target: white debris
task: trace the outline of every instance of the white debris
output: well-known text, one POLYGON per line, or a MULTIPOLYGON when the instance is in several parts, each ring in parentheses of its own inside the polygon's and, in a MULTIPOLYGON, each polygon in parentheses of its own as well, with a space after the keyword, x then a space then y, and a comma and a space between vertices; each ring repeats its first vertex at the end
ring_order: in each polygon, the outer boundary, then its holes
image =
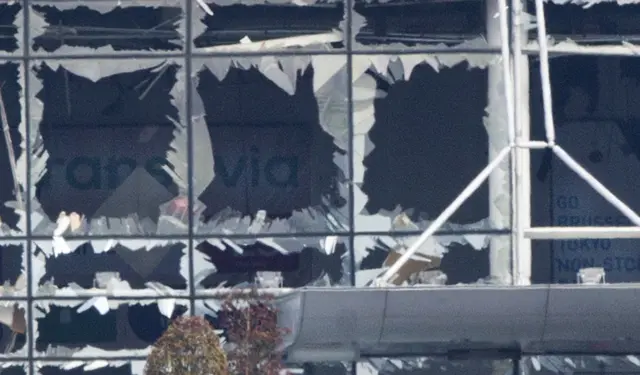
POLYGON ((93 307, 102 315, 105 315, 109 310, 109 300, 105 297, 94 297, 89 300, 82 305, 77 309, 78 313, 81 313, 93 307))
POLYGON ((176 300, 172 298, 170 299, 163 299, 157 300, 157 302, 158 308, 161 314, 168 318, 171 318, 176 304, 176 300))

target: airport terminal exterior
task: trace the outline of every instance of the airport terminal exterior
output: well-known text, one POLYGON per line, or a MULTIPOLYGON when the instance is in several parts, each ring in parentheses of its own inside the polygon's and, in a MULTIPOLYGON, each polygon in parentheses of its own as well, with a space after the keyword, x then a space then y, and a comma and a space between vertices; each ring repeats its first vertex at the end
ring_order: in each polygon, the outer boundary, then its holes
POLYGON ((0 118, 3 128, 0 155, 0 246, 2 374, 142 374, 147 353, 172 319, 185 314, 203 315, 217 326, 220 300, 232 288, 262 287, 277 296, 287 366, 292 373, 321 375, 459 374, 632 374, 640 372, 640 287, 639 228, 640 132, 635 130, 640 114, 640 6, 633 1, 563 0, 273 0, 23 0, 0 3, 0 118))

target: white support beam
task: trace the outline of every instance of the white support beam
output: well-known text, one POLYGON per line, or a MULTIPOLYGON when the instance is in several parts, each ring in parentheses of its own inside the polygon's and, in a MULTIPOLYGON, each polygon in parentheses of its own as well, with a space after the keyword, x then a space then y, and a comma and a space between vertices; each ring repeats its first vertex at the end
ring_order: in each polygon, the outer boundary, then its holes
POLYGON ((512 221, 514 229, 511 238, 514 253, 512 257, 512 265, 514 277, 513 282, 517 285, 530 285, 532 263, 531 250, 531 241, 524 236, 524 229, 531 227, 531 185, 530 162, 530 149, 541 149, 549 147, 547 141, 540 141, 530 140, 529 105, 529 58, 522 53, 522 46, 528 41, 528 31, 523 17, 527 3, 523 0, 512 1, 513 6, 512 13, 513 24, 511 38, 513 55, 514 98, 514 117, 516 129, 516 143, 514 163, 513 167, 512 186, 514 202, 512 221))
MULTIPOLYGON (((488 65, 488 100, 487 115, 483 122, 488 135, 488 162, 494 159, 503 148, 513 146, 515 142, 514 107, 513 87, 508 36, 508 17, 506 0, 486 0, 485 5, 486 29, 487 41, 492 48, 501 48, 501 63, 488 65)), ((489 221, 492 228, 506 228, 512 225, 511 219, 514 214, 513 193, 510 187, 513 171, 516 148, 512 147, 510 160, 505 159, 488 178, 489 221), (511 200, 511 204, 508 208, 503 202, 511 200)), ((489 246, 489 266, 490 278, 499 284, 512 284, 512 254, 514 250, 511 239, 507 236, 495 236, 490 239, 489 246)))
POLYGON ((526 238, 534 240, 579 239, 621 239, 640 238, 640 227, 536 227, 525 229, 524 233, 526 238))
MULTIPOLYGON (((556 44, 548 46, 548 51, 554 55, 580 55, 603 56, 636 56, 640 55, 640 46, 624 42, 617 45, 606 45, 602 46, 588 45, 580 45, 573 42, 560 42, 556 44)), ((540 49, 537 42, 531 42, 523 50, 523 52, 530 54, 538 53, 540 49)))
POLYGON ((597 192, 614 207, 617 209, 635 225, 640 227, 640 216, 608 189, 608 188, 592 175, 559 146, 555 145, 552 149, 555 155, 567 165, 572 170, 577 174, 597 192))
POLYGON ((383 275, 375 281, 372 285, 380 287, 385 285, 399 270, 417 251, 455 212, 488 178, 491 173, 497 168, 500 163, 508 157, 511 151, 512 147, 505 147, 498 155, 495 159, 484 168, 450 204, 427 228, 420 236, 405 252, 383 275))

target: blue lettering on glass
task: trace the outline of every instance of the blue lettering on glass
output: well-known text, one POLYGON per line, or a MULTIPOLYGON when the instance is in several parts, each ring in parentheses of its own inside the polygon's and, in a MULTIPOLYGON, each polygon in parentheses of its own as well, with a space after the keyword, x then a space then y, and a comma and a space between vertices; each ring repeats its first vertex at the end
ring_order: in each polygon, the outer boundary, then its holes
POLYGON ((581 239, 579 240, 566 240, 560 241, 560 249, 563 251, 567 250, 572 251, 598 250, 609 250, 611 247, 611 239, 581 239))
POLYGON ((580 206, 578 197, 574 196, 558 196, 556 199, 556 205, 558 208, 565 209, 576 209, 580 206))
POLYGON ((581 268, 596 267, 600 267, 604 268, 605 272, 617 271, 618 272, 640 272, 640 257, 622 256, 615 256, 613 257, 605 257, 600 265, 593 257, 581 258, 573 258, 565 259, 555 258, 554 261, 556 270, 560 272, 578 272, 581 268))
POLYGON ((215 175, 221 177, 224 184, 228 187, 235 187, 248 168, 249 168, 251 186, 258 186, 263 179, 269 185, 280 188, 293 187, 298 187, 298 158, 295 156, 274 156, 269 158, 263 163, 260 162, 260 153, 258 147, 251 147, 249 157, 242 155, 235 164, 228 161, 228 158, 223 155, 214 155, 214 167, 215 175))
MULTIPOLYGON (((64 167, 65 179, 70 186, 79 190, 93 190, 106 189, 113 190, 120 186, 126 178, 138 165, 137 161, 133 159, 124 157, 110 157, 104 165, 101 158, 95 157, 80 156, 73 159, 67 163, 64 159, 58 158, 52 158, 49 162, 54 165, 59 165, 64 167), (79 177, 82 170, 87 171, 87 176, 83 178, 79 177), (121 173, 125 167, 125 173, 121 173)), ((148 160, 144 165, 146 171, 157 181, 167 188, 172 183, 171 178, 162 169, 167 163, 163 157, 155 157, 148 160)))
POLYGON ((577 215, 559 215, 556 219, 556 225, 563 226, 622 226, 629 225, 630 221, 625 216, 602 216, 594 215, 596 216, 587 215, 583 216, 577 215))

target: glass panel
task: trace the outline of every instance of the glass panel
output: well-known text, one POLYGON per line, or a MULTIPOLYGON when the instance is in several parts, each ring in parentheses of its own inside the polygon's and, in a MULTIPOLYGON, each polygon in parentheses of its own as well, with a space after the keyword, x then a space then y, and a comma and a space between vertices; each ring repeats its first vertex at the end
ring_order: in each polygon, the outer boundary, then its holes
MULTIPOLYGON (((557 143, 590 173, 603 183, 619 198, 637 212, 640 210, 640 199, 637 193, 637 182, 640 178, 638 118, 640 114, 636 102, 640 95, 640 59, 615 57, 574 56, 551 59, 550 66, 557 143)), ((630 221, 596 192, 562 161, 547 151, 531 152, 532 184, 532 220, 534 226, 630 226, 630 221)), ((534 281, 543 282, 575 282, 577 273, 581 268, 604 267, 607 282, 640 282, 640 261, 636 250, 639 243, 637 239, 584 239, 580 240, 534 241, 533 260, 534 281)), ((531 96, 532 138, 540 139, 544 137, 541 91, 538 62, 531 65, 531 96)))
MULTIPOLYGON (((410 260, 404 264, 390 281, 398 285, 444 285, 502 283, 508 282, 511 267, 510 260, 511 243, 510 236, 495 236, 472 234, 466 235, 437 236, 428 240, 410 260), (496 275, 490 275, 490 248, 494 249, 495 261, 503 260, 503 267, 496 266, 496 275)), ((389 266, 393 265, 418 236, 389 236, 359 236, 355 237, 354 253, 356 268, 356 286, 368 286, 377 277, 383 274, 389 266)))
POLYGON ((195 249, 195 280, 196 288, 215 288, 221 285, 228 287, 247 286, 260 278, 273 280, 283 287, 294 288, 309 286, 341 286, 350 285, 351 276, 350 269, 351 255, 345 238, 331 236, 327 237, 267 238, 260 238, 249 240, 208 240, 197 243, 195 249))
POLYGON ((23 23, 21 19, 19 21, 18 17, 23 17, 19 10, 23 9, 21 4, 15 2, 11 3, 0 4, 0 51, 7 52, 19 52, 20 45, 22 44, 22 36, 19 29, 16 24, 19 22, 21 24, 23 23))
POLYGON ((207 2, 211 13, 197 9, 194 16, 200 17, 200 22, 193 22, 193 29, 195 52, 254 50, 258 49, 271 51, 295 47, 306 47, 305 51, 344 48, 342 29, 344 25, 344 1, 329 1, 309 2, 271 3, 265 2, 248 4, 241 1, 229 1, 207 2))
POLYGON ((7 296, 16 295, 26 295, 27 287, 26 271, 27 253, 27 248, 25 243, 21 241, 10 241, 4 240, 0 242, 0 279, 2 294, 7 296))
POLYGON ((348 132, 346 89, 346 58, 335 56, 315 56, 275 57, 268 56, 251 58, 216 58, 193 62, 197 77, 193 82, 194 116, 194 163, 195 231, 200 234, 219 233, 324 233, 348 230, 348 132))
POLYGON ((397 0, 385 1, 355 0, 353 24, 355 39, 354 49, 381 48, 408 49, 438 45, 437 47, 463 45, 468 48, 489 48, 485 38, 485 7, 484 2, 476 1, 466 1, 460 2, 427 0, 411 1, 397 0))
MULTIPOLYGON (((104 351, 111 352, 124 349, 137 350, 144 349, 153 344, 162 334, 170 323, 170 319, 162 314, 155 303, 146 305, 121 303, 116 309, 112 305, 110 310, 103 314, 95 308, 79 309, 85 301, 38 301, 37 305, 46 307, 34 308, 37 324, 36 347, 37 355, 50 357, 55 355, 60 356, 70 356, 76 353, 81 353, 84 348, 89 345, 104 351)), ((171 318, 173 319, 184 314, 187 310, 188 300, 176 300, 177 304, 171 318)), ((110 353, 101 353, 107 357, 110 353)), ((141 355, 143 351, 139 351, 137 355, 141 355)), ((136 355, 134 351, 128 355, 136 355)))
POLYGON ((430 375, 445 374, 460 375, 465 374, 488 375, 512 375, 512 365, 511 360, 451 360, 446 358, 432 357, 401 357, 397 358, 378 358, 357 362, 356 375, 370 375, 374 374, 383 375, 430 375))
MULTIPOLYGON (((0 282, 2 285, 0 288, 2 296, 6 298, 19 297, 24 298, 27 294, 28 281, 26 275, 27 261, 28 257, 26 244, 22 241, 5 240, 0 241, 0 282)), ((25 310, 26 305, 24 301, 17 301, 5 300, 0 303, 0 351, 0 356, 24 356, 26 343, 25 310)), ((20 373, 18 368, 9 368, 7 372, 18 374, 20 373)))
POLYGON ((3 374, 10 375, 26 375, 26 372, 24 368, 20 366, 14 366, 10 365, 7 367, 3 368, 3 374))
POLYGON ((521 368, 529 373, 533 373, 541 375, 549 375, 553 374, 564 375, 623 375, 634 375, 640 372, 639 369, 640 360, 635 356, 631 355, 627 356, 591 356, 545 355, 543 356, 525 356, 521 361, 521 368))
MULTIPOLYGON (((456 57, 446 61, 442 55, 378 55, 374 58, 367 56, 354 56, 354 121, 355 125, 354 152, 355 225, 357 231, 421 231, 440 214, 507 144, 507 135, 502 82, 497 77, 500 67, 492 56, 479 56, 477 61, 467 62, 464 57, 456 57)), ((508 161, 505 160, 490 178, 491 183, 484 183, 463 205, 442 228, 446 231, 504 229, 510 227, 508 161)))
POLYGON ((640 257, 637 252, 640 240, 636 239, 604 239, 585 239, 534 241, 532 245, 532 283, 551 283, 570 284, 577 283, 580 270, 588 268, 602 268, 598 272, 604 275, 604 280, 608 283, 640 282, 640 257))
POLYGON ((36 241, 36 259, 34 259, 34 280, 38 286, 37 294, 41 296, 50 296, 61 295, 77 289, 111 291, 115 289, 122 294, 131 289, 146 289, 149 282, 159 283, 174 289, 186 289, 188 275, 180 273, 187 270, 187 243, 171 243, 164 241, 125 240, 118 241, 96 240, 87 242, 79 241, 65 241, 61 239, 53 242, 64 241, 69 251, 65 253, 55 252, 57 245, 51 245, 49 241, 36 241))
POLYGON ((186 130, 182 124, 181 114, 184 85, 178 62, 160 60, 94 61, 87 60, 75 62, 38 62, 30 69, 34 76, 31 80, 32 165, 32 186, 36 199, 32 205, 32 229, 36 234, 79 235, 162 235, 186 233, 188 229, 186 209, 187 172, 186 130))
MULTIPOLYGON (((553 36, 555 40, 565 42, 575 42, 581 44, 600 45, 625 42, 632 43, 640 42, 640 26, 636 21, 640 13, 640 5, 631 3, 621 6, 617 3, 605 2, 590 4, 586 6, 582 4, 571 4, 561 1, 552 1, 544 4, 547 33, 553 36)), ((529 13, 535 14, 535 8, 534 1, 528 1, 529 13)), ((534 27, 530 29, 530 39, 537 38, 537 31, 534 27)))
POLYGON ((69 2, 52 4, 51 1, 41 5, 31 4, 30 23, 41 25, 38 29, 34 28, 31 35, 33 39, 31 47, 34 52, 47 54, 54 53, 107 53, 133 51, 177 51, 182 50, 185 21, 181 2, 172 0, 168 2, 122 7, 120 3, 92 2, 90 7, 69 2))
POLYGON ((345 362, 315 362, 313 363, 306 363, 296 366, 289 367, 290 371, 294 373, 305 375, 353 375, 351 363, 345 362))
MULTIPOLYGON (((24 199, 26 184, 26 154, 24 150, 24 141, 26 137, 26 124, 22 122, 22 118, 24 107, 24 102, 21 77, 25 77, 23 66, 17 63, 4 62, 0 64, 0 119, 3 129, 0 144, 0 181, 4 181, 0 185, 0 234, 3 236, 26 235, 26 203, 24 199)), ((0 18, 2 13, 0 8, 0 18)))
MULTIPOLYGON (((138 363, 115 366, 111 362, 110 365, 100 368, 90 370, 91 375, 135 375, 139 373, 133 370, 139 368, 144 368, 144 363, 138 363)), ((38 369, 39 373, 42 375, 85 375, 88 371, 82 366, 72 369, 64 369, 60 368, 63 363, 53 364, 47 361, 46 365, 38 369)))

